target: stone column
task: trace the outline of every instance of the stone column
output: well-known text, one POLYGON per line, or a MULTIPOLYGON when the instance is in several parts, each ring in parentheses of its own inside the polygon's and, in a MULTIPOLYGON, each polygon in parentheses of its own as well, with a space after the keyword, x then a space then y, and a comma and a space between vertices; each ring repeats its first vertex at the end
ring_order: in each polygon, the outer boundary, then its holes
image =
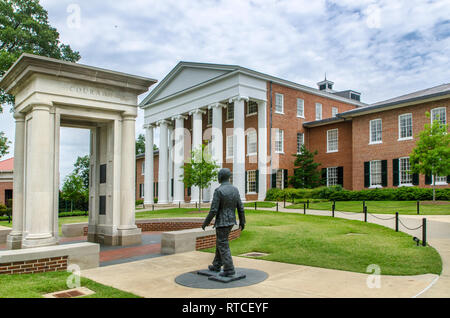
POLYGON ((245 101, 248 101, 248 97, 237 96, 229 101, 234 103, 234 126, 233 149, 233 184, 238 188, 242 201, 245 201, 245 152, 245 111, 244 109, 245 101))
POLYGON ((154 151, 153 147, 154 143, 154 135, 153 130, 154 126, 150 124, 144 126, 146 133, 145 160, 144 183, 144 204, 154 204, 154 191, 153 187, 154 183, 154 151))
POLYGON ((14 157, 14 175, 13 192, 14 196, 13 205, 13 212, 12 221, 13 223, 12 230, 7 238, 7 249, 20 249, 22 245, 22 238, 24 219, 24 206, 23 202, 24 198, 24 160, 25 152, 24 154, 25 140, 25 122, 24 115, 20 113, 14 113, 15 123, 15 134, 14 157))
MULTIPOLYGON (((212 159, 219 165, 219 169, 222 168, 223 162, 223 142, 222 119, 222 109, 226 106, 220 103, 216 103, 209 106, 209 109, 212 109, 213 113, 212 114, 212 143, 211 141, 212 159)), ((212 183, 211 187, 210 196, 210 201, 212 201, 214 191, 219 185, 217 180, 212 183)))
POLYGON ((141 230, 136 227, 135 220, 135 165, 135 127, 136 115, 123 115, 122 123, 121 174, 120 180, 121 184, 120 195, 121 210, 120 225, 118 226, 119 242, 120 245, 127 245, 136 244, 141 242, 141 230))
POLYGON ((267 169, 268 171, 267 162, 268 164, 267 157, 267 105, 266 101, 259 101, 258 104, 258 167, 259 173, 258 196, 258 200, 262 201, 265 200, 266 193, 267 189, 267 169))
MULTIPOLYGON (((197 109, 189 113, 192 115, 193 124, 192 127, 193 127, 192 132, 193 130, 192 136, 193 134, 192 141, 192 149, 193 151, 198 149, 201 148, 202 144, 202 116, 204 113, 204 111, 200 109, 197 109)), ((199 201, 199 188, 197 187, 192 187, 191 190, 191 203, 194 203, 199 201)))
POLYGON ((168 127, 168 191, 168 200, 169 202, 173 202, 172 186, 172 182, 174 170, 173 163, 173 147, 174 129, 172 124, 171 123, 168 127))
POLYGON ((158 204, 168 204, 168 191, 167 193, 168 187, 168 125, 167 121, 163 120, 158 123, 160 130, 160 138, 159 157, 158 190, 158 204))
POLYGON ((175 128, 174 132, 175 136, 174 153, 174 174, 173 172, 174 180, 174 198, 173 203, 184 203, 184 185, 182 177, 184 173, 183 167, 185 159, 184 158, 184 121, 187 117, 179 115, 172 118, 175 122, 175 128))
POLYGON ((57 244, 57 239, 52 235, 53 229, 53 167, 52 165, 54 154, 51 137, 53 130, 50 114, 50 106, 44 105, 33 106, 31 114, 32 118, 28 127, 30 130, 27 140, 28 152, 26 162, 26 184, 27 200, 25 208, 26 220, 26 235, 23 240, 22 245, 23 248, 28 248, 45 246, 57 244))

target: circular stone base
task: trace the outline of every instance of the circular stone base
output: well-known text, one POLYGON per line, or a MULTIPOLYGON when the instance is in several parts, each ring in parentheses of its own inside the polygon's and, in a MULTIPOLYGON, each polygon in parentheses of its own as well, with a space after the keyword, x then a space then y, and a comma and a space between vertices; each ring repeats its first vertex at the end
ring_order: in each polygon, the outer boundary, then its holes
POLYGON ((253 269, 241 268, 235 268, 236 272, 240 274, 245 274, 246 278, 226 283, 210 280, 209 280, 207 276, 197 274, 197 271, 194 271, 182 274, 175 278, 175 282, 181 285, 192 288, 211 289, 222 289, 239 287, 243 287, 253 285, 262 282, 268 278, 268 274, 262 271, 257 270, 253 269))

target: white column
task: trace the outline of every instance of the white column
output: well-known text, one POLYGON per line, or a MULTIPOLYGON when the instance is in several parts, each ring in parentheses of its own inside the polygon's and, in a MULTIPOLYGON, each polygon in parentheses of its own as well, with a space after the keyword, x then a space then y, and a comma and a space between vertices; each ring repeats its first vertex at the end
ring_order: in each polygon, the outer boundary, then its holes
POLYGON ((160 140, 159 155, 158 190, 158 204, 168 204, 168 191, 167 193, 168 187, 168 125, 167 121, 163 120, 158 122, 160 129, 160 140))
POLYGON ((184 189, 183 176, 184 172, 183 168, 185 159, 184 158, 184 121, 187 117, 180 115, 172 118, 175 122, 175 128, 174 133, 175 137, 174 152, 174 173, 173 171, 174 179, 174 196, 173 203, 184 203, 184 189))
POLYGON ((233 184, 238 188, 242 201, 245 201, 245 133, 245 111, 244 109, 245 101, 249 101, 247 97, 238 96, 230 100, 234 102, 234 126, 233 149, 233 184))
MULTIPOLYGON (((193 130, 192 128, 193 133, 192 142, 192 149, 193 151, 199 149, 201 149, 202 143, 202 116, 204 113, 204 111, 200 109, 196 109, 196 110, 190 112, 190 116, 191 114, 192 116, 193 125, 192 123, 193 130)), ((191 190, 191 203, 198 202, 199 200, 199 188, 197 187, 192 187, 191 190)))
MULTIPOLYGON (((222 109, 226 106, 220 103, 216 103, 209 106, 209 109, 212 109, 213 113, 212 114, 212 140, 211 145, 212 149, 212 159, 219 165, 219 169, 222 168, 223 162, 223 142, 222 119, 222 109)), ((212 183, 211 187, 210 196, 210 200, 211 202, 213 197, 214 191, 219 185, 217 180, 212 183)))
POLYGON ((154 143, 154 135, 153 131, 154 125, 149 124, 144 126, 146 133, 145 157, 144 180, 144 204, 154 204, 154 191, 153 187, 154 183, 154 151, 153 147, 154 143))
POLYGON ((29 136, 31 140, 27 140, 27 145, 29 148, 29 156, 27 159, 27 166, 28 166, 26 179, 27 189, 27 199, 25 212, 27 215, 26 230, 26 235, 23 240, 22 247, 27 248, 52 245, 56 244, 56 238, 52 235, 53 229, 53 168, 51 159, 54 155, 51 137, 53 133, 53 128, 51 124, 50 111, 50 107, 45 105, 33 106, 31 123, 29 136))
POLYGON ((13 205, 13 214, 12 221, 13 223, 12 230, 7 238, 7 245, 8 249, 20 249, 22 244, 22 236, 24 220, 24 207, 23 203, 24 197, 24 162, 25 122, 24 115, 19 113, 14 113, 15 123, 15 134, 14 157, 14 173, 13 192, 14 196, 13 205))
POLYGON ((169 125, 168 128, 168 180, 168 201, 171 202, 173 201, 172 186, 173 172, 174 174, 173 165, 173 147, 174 129, 172 125, 169 125))
POLYGON ((258 163, 259 177, 258 200, 262 201, 265 200, 266 193, 267 189, 267 169, 268 171, 267 162, 268 164, 267 157, 267 105, 266 101, 259 101, 258 104, 258 163))

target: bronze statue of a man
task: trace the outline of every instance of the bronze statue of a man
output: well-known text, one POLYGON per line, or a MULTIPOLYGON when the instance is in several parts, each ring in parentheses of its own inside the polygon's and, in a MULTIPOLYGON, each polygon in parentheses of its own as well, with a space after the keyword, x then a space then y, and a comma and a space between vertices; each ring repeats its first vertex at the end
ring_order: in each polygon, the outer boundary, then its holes
POLYGON ((236 224, 236 218, 235 211, 238 210, 240 231, 244 230, 245 222, 244 208, 240 198, 239 190, 229 182, 231 175, 231 171, 227 168, 222 168, 218 174, 218 179, 220 186, 215 190, 212 201, 210 211, 202 226, 203 230, 207 227, 215 216, 216 240, 216 250, 213 264, 208 266, 208 270, 220 272, 222 265, 224 270, 219 275, 228 277, 236 275, 229 246, 229 235, 232 228, 236 224))

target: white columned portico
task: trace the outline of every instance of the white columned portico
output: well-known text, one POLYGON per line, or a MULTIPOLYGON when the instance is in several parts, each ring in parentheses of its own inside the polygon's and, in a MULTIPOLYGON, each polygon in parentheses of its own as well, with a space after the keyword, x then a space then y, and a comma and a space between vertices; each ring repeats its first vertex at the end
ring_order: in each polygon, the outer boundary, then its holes
POLYGON ((265 200, 267 188, 267 151, 267 105, 266 101, 259 101, 258 104, 258 168, 259 172, 258 193, 258 200, 262 201, 265 200))
POLYGON ((248 97, 238 96, 229 100, 234 103, 234 120, 233 155, 233 184, 238 188, 242 201, 245 201, 246 198, 245 193, 245 149, 245 108, 244 110, 245 101, 249 101, 248 97))
POLYGON ((159 156, 158 189, 158 204, 168 204, 168 125, 167 121, 163 120, 158 122, 160 129, 160 139, 159 156))
POLYGON ((174 134, 175 138, 174 149, 174 165, 173 172, 174 186, 174 190, 173 203, 184 203, 184 185, 183 181, 182 176, 184 172, 183 168, 185 159, 184 156, 184 120, 188 117, 181 115, 179 115, 172 118, 175 122, 175 127, 174 134))
POLYGON ((13 225, 12 230, 7 238, 7 245, 8 249, 20 249, 22 244, 22 236, 24 221, 23 215, 24 213, 23 205, 24 195, 24 165, 25 119, 25 115, 18 113, 14 113, 15 123, 15 134, 14 157, 14 167, 13 178, 14 182, 13 187, 14 198, 13 203, 13 215, 12 219, 13 225))
POLYGON ((144 181, 144 204, 154 204, 154 186, 153 188, 154 180, 154 151, 153 147, 154 143, 154 132, 153 130, 154 126, 150 124, 144 126, 146 133, 145 158, 144 181))
MULTIPOLYGON (((207 107, 212 110, 212 136, 211 141, 212 159, 218 164, 219 168, 222 168, 223 162, 223 143, 222 120, 222 108, 225 108, 226 105, 221 103, 215 103, 207 107)), ((210 196, 210 201, 212 201, 213 195, 215 190, 219 185, 218 179, 212 183, 211 187, 210 196)))
POLYGON ((173 176, 174 172, 173 161, 173 155, 174 157, 173 150, 174 130, 172 123, 168 126, 168 179, 168 201, 171 202, 173 201, 173 176))
MULTIPOLYGON (((188 114, 192 115, 192 128, 193 126, 192 133, 192 149, 193 151, 199 149, 201 149, 202 145, 202 138, 203 134, 202 127, 202 115, 206 112, 200 109, 196 109, 188 114)), ((192 187, 191 190, 191 203, 199 202, 199 188, 197 187, 192 187)))

